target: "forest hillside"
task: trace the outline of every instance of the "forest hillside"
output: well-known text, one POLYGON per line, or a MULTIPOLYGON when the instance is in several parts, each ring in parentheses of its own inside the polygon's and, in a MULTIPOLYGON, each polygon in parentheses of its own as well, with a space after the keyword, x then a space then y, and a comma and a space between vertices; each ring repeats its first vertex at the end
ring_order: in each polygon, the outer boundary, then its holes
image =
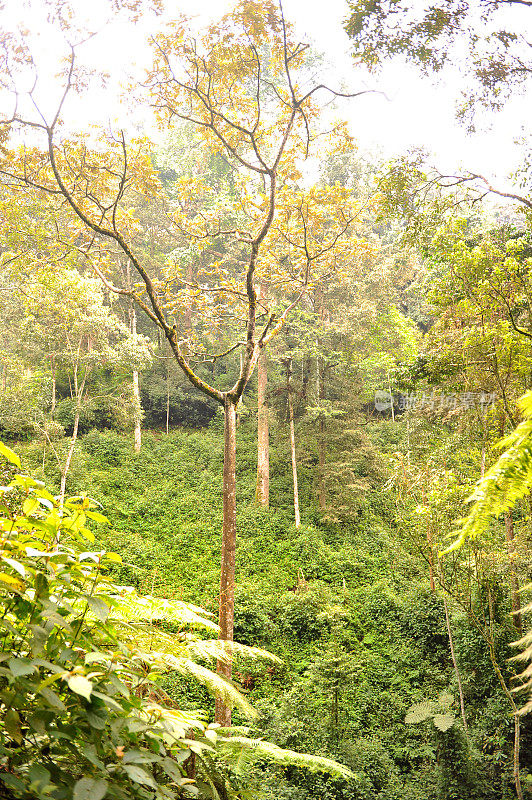
POLYGON ((435 2, 422 9, 401 1, 351 2, 344 23, 358 86, 325 84, 326 57, 309 45, 278 3, 242 0, 222 15, 171 18, 165 4, 116 0, 84 16, 77 4, 37 0, 11 12, 2 41, 2 97, 12 104, 0 121, 0 629, 0 798, 26 800, 231 800, 521 800, 532 796, 532 623, 531 619, 532 459, 532 257, 530 161, 525 145, 511 188, 466 168, 443 172, 418 148, 389 159, 361 152, 346 105, 365 101, 378 70, 405 63, 431 80, 454 64, 464 78, 462 117, 469 125, 527 89, 529 64, 511 7, 524 3, 435 2), (111 122, 99 122, 98 101, 117 88, 89 48, 118 22, 141 40, 148 63, 140 79, 124 68, 111 122))

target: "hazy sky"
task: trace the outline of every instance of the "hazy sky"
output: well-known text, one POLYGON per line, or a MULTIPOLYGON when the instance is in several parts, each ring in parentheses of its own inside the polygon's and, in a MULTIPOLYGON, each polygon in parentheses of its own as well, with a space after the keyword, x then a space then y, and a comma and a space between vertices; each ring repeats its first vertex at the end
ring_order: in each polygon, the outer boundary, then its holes
MULTIPOLYGON (((511 184, 505 177, 519 163, 520 151, 513 141, 522 133, 530 103, 518 97, 497 115, 483 116, 483 130, 472 137, 454 119, 455 105, 460 96, 461 77, 459 73, 448 72, 440 83, 421 77, 414 67, 398 62, 387 65, 378 77, 365 75, 355 68, 349 54, 349 41, 341 25, 348 12, 346 0, 283 0, 285 16, 294 22, 301 39, 312 39, 317 50, 322 51, 326 58, 325 79, 330 86, 345 86, 354 91, 366 88, 383 90, 386 96, 372 94, 361 98, 343 101, 338 106, 338 114, 349 120, 353 134, 363 150, 389 157, 420 145, 435 154, 432 161, 443 170, 470 169, 494 177, 506 186, 511 184)), ((99 67, 119 76, 131 69, 134 61, 141 66, 147 52, 143 45, 145 32, 141 24, 134 26, 116 21, 102 29, 85 47, 86 52, 99 67)), ((231 5, 229 0, 168 0, 168 6, 173 14, 183 12, 197 16, 199 21, 214 19, 231 5)), ((33 0, 33 11, 24 18, 28 28, 40 32, 40 48, 44 63, 51 65, 59 47, 46 31, 39 14, 40 0, 33 0)), ((113 113, 112 101, 98 92, 97 87, 91 87, 90 95, 80 103, 74 102, 71 111, 89 118, 113 113)), ((108 8, 107 0, 76 0, 83 15, 96 20, 99 7, 108 8)), ((20 0, 7 0, 3 14, 4 23, 25 14, 20 0)), ((50 74, 42 81, 41 94, 44 104, 49 97, 55 66, 45 70, 50 74)))

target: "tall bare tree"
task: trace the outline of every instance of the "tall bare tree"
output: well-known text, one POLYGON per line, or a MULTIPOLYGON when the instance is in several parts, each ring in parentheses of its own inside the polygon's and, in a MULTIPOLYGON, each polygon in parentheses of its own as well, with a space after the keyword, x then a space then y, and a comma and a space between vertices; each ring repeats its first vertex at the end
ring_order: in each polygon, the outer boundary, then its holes
MULTIPOLYGON (((236 409, 261 354, 304 294, 312 278, 310 268, 319 261, 319 251, 300 259, 296 228, 303 229, 306 242, 305 209, 299 206, 290 219, 290 234, 283 238, 285 253, 278 261, 277 281, 285 304, 272 308, 258 298, 257 283, 260 271, 271 273, 271 257, 263 267, 260 262, 274 233, 277 201, 300 174, 299 165, 313 143, 312 130, 320 112, 314 98, 320 91, 333 91, 320 84, 308 88, 308 73, 304 73, 308 46, 296 40, 280 9, 273 3, 244 0, 230 13, 199 36, 182 20, 154 38, 154 64, 143 87, 160 125, 166 129, 175 119, 190 124, 200 132, 204 145, 231 165, 238 196, 233 209, 219 209, 214 202, 210 211, 190 219, 174 208, 165 221, 180 242, 185 240, 201 254, 212 247, 212 257, 192 282, 180 263, 170 260, 163 273, 138 242, 138 230, 132 210, 136 198, 161 196, 162 189, 150 161, 149 143, 142 138, 128 143, 124 132, 104 136, 90 149, 84 136, 61 137, 64 101, 79 85, 75 47, 71 51, 62 99, 51 120, 40 112, 32 89, 28 105, 16 91, 16 109, 3 126, 44 136, 46 147, 3 152, 0 174, 12 189, 42 192, 71 210, 72 226, 67 232, 109 291, 131 299, 163 333, 178 364, 194 387, 221 405, 224 412, 223 514, 219 608, 220 639, 227 641, 229 657, 233 635, 236 533, 236 409), (180 310, 193 301, 214 330, 230 318, 229 331, 238 330, 238 339, 223 354, 241 350, 240 370, 233 385, 220 389, 203 380, 194 365, 194 358, 219 358, 222 354, 192 353, 176 322, 180 310), (116 285, 108 268, 114 257, 128 260, 142 289, 116 285), (219 242, 226 242, 226 260, 220 256, 219 242), (296 80, 303 73, 306 81, 296 80)), ((322 242, 320 252, 330 254, 352 221, 340 214, 322 242)), ((217 722, 230 725, 231 710, 219 699, 216 709, 217 722)), ((231 678, 230 657, 217 665, 221 675, 231 678)), ((7 73, 9 83, 17 68, 11 62, 7 73)), ((183 193, 196 191, 196 186, 182 186, 183 193)))

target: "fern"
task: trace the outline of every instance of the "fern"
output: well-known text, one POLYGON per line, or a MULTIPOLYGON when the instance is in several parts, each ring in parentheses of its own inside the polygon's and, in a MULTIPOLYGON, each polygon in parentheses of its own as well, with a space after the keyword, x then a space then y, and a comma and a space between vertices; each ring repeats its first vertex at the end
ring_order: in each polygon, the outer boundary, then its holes
POLYGON ((405 717, 405 723, 410 724, 417 724, 430 719, 436 728, 444 733, 451 728, 456 720, 455 716, 452 712, 451 707, 454 702, 454 696, 448 692, 444 691, 440 693, 437 701, 425 701, 412 705, 409 709, 405 717))
POLYGON ((415 704, 410 708, 405 717, 405 723, 410 724, 416 724, 425 720, 432 716, 433 712, 433 704, 430 702, 424 702, 415 704))
POLYGON ((192 604, 177 600, 168 600, 151 596, 140 596, 133 587, 116 587, 117 593, 110 598, 114 604, 113 615, 116 619, 132 623, 137 622, 147 622, 151 623, 166 621, 177 623, 182 626, 198 627, 218 632, 218 625, 210 617, 211 613, 192 604))
POLYGON ((241 774, 245 771, 245 768, 259 760, 263 759, 283 767, 292 766, 304 768, 314 772, 325 772, 337 778, 341 778, 345 780, 357 778, 355 774, 348 768, 329 758, 296 752, 281 748, 274 744, 260 739, 254 739, 239 735, 225 737, 220 734, 218 741, 230 758, 233 769, 241 774))
POLYGON ((455 718, 453 714, 448 713, 446 714, 435 714, 433 717, 433 722, 435 726, 439 731, 445 732, 451 728, 455 721, 455 718))
MULTIPOLYGON (((532 390, 518 400, 518 405, 523 415, 524 419, 509 436, 499 443, 499 447, 506 448, 497 461, 479 482, 469 500, 473 503, 469 514, 462 522, 461 530, 455 541, 444 552, 457 549, 469 539, 474 540, 486 530, 492 519, 513 508, 518 501, 529 494, 532 484, 532 390)), ((518 677, 521 683, 514 691, 532 691, 532 629, 513 645, 523 649, 513 660, 524 660, 528 665, 518 677)), ((532 697, 520 710, 521 714, 529 712, 532 708, 532 697)), ((532 610, 532 604, 520 610, 524 615, 532 610)))
POLYGON ((472 505, 469 515, 462 522, 461 530, 453 543, 443 552, 447 553, 460 547, 469 539, 474 540, 486 530, 491 520, 512 508, 517 501, 528 494, 532 485, 532 390, 519 399, 518 404, 525 418, 510 435, 499 443, 500 448, 506 448, 497 461, 477 484, 475 490, 468 500, 472 505))

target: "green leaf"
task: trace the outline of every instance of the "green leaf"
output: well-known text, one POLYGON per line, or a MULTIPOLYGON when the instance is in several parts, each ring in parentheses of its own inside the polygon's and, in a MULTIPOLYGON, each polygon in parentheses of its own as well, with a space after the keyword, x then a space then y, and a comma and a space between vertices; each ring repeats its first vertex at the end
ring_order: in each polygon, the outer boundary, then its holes
POLYGON ((96 511, 86 510, 86 516, 91 519, 99 523, 105 524, 109 524, 108 519, 102 514, 96 511))
POLYGON ((80 751, 87 759, 91 763, 102 771, 105 767, 104 763, 98 758, 95 745, 91 744, 92 745, 86 745, 81 748, 80 751))
POLYGON ((84 659, 86 665, 91 664, 96 662, 105 663, 110 661, 110 655, 106 653, 98 651, 93 651, 86 654, 84 659))
POLYGON ((114 552, 107 552, 104 554, 104 558, 112 562, 121 564, 122 562, 123 564, 122 559, 120 555, 114 552))
POLYGON ((24 514, 28 517, 39 507, 38 500, 34 496, 30 496, 24 500, 22 508, 24 514))
POLYGON ((445 732, 451 728, 455 721, 454 715, 450 714, 435 714, 433 718, 434 724, 440 731, 445 732))
POLYGON ((7 712, 4 717, 4 726, 9 736, 19 744, 22 744, 22 736, 19 713, 15 709, 11 708, 7 712))
POLYGON ((14 577, 6 573, 0 572, 0 581, 8 586, 14 590, 21 593, 24 592, 24 585, 21 581, 14 577))
POLYGON ((87 601, 91 609, 95 616, 103 622, 106 621, 110 611, 110 609, 106 602, 100 597, 89 597, 87 601))
POLYGON ((21 469, 21 464, 19 456, 12 450, 2 442, 0 440, 0 454, 4 456, 8 461, 18 467, 18 469, 21 469))
POLYGON ((79 529, 79 533, 87 540, 92 544, 95 542, 96 538, 93 532, 89 529, 85 527, 80 527, 79 529))
POLYGON ((411 706, 405 717, 405 723, 410 724, 414 724, 427 720, 432 714, 432 704, 429 702, 422 702, 411 706))
POLYGON ((122 761, 123 764, 131 764, 152 763, 160 760, 160 757, 156 756, 145 751, 143 752, 139 750, 128 750, 124 755, 122 761))
POLYGON ((108 784, 106 780, 100 779, 83 778, 75 783, 73 794, 73 800, 102 800, 105 796, 107 792, 107 788, 108 784))
POLYGON ((9 668, 14 677, 19 677, 23 676, 28 675, 36 671, 36 667, 34 663, 27 659, 23 658, 11 658, 8 662, 9 668))
POLYGON ((26 792, 26 787, 24 783, 18 778, 11 774, 7 773, 2 773, 0 777, 0 781, 6 786, 16 791, 22 795, 26 792))
MULTIPOLYGON (((162 760, 161 765, 166 773, 172 780, 177 781, 182 778, 182 774, 177 764, 171 757, 166 757, 162 760)), ((190 751, 187 751, 189 755, 190 755, 190 751)))
POLYGON ((100 702, 101 704, 96 705, 93 701, 86 711, 87 720, 92 727, 97 730, 102 730, 104 729, 108 719, 108 713, 104 704, 100 702))
POLYGON ((29 769, 28 773, 30 779, 32 783, 47 785, 50 780, 51 775, 49 771, 40 764, 33 764, 29 769))
POLYGON ((24 578, 26 577, 26 570, 24 565, 14 559, 3 556, 2 560, 10 566, 16 571, 24 578))
POLYGON ((152 777, 147 772, 137 765, 129 764, 124 765, 124 769, 131 780, 142 785, 145 785, 155 789, 156 785, 152 777))
POLYGON ((68 687, 75 693, 84 697, 88 700, 90 700, 93 686, 92 682, 82 675, 78 674, 74 674, 67 679, 68 687))
POLYGON ((62 712, 66 712, 67 708, 61 699, 54 691, 47 687, 41 688, 39 693, 43 696, 49 705, 55 709, 62 712))

